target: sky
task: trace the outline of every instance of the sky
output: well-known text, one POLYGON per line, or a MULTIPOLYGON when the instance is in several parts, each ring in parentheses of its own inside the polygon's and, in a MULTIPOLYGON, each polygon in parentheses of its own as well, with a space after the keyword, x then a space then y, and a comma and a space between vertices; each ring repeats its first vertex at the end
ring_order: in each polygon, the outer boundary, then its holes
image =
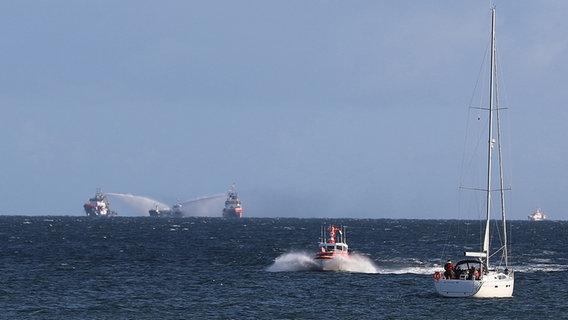
MULTIPOLYGON (((272 217, 445 219, 458 217, 464 146, 472 97, 488 45, 490 18, 490 1, 343 1, 327 0, 299 1, 225 0, 203 1, 106 1, 23 1, 2 1, 0 13, 0 109, 0 146, 2 153, 0 175, 0 215, 84 215, 82 206, 100 187, 103 192, 139 195, 171 204, 226 192, 235 182, 244 208, 244 217, 272 217)), ((568 220, 566 191, 568 187, 567 90, 568 23, 566 1, 497 1, 497 44, 507 110, 507 172, 511 191, 507 193, 509 219, 524 219, 538 207, 553 220, 568 220)), ((111 204, 123 216, 139 214, 116 201, 111 204)))

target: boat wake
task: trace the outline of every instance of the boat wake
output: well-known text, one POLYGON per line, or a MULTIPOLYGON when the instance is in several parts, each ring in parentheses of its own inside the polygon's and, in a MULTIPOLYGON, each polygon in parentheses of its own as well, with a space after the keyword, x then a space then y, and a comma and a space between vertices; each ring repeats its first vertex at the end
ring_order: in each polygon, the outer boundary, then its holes
POLYGON ((432 266, 428 267, 420 266, 416 266, 414 267, 409 267, 397 268, 393 267, 387 268, 383 268, 381 273, 384 274, 407 274, 428 275, 432 274, 436 271, 439 271, 443 269, 442 267, 438 266, 432 266))
MULTIPOLYGON (((410 260, 383 260, 381 266, 381 274, 397 274, 399 275, 404 274, 431 275, 438 271, 443 271, 443 264, 432 264, 428 262, 412 259, 410 260)), ((564 272, 568 271, 568 265, 554 263, 543 258, 541 262, 537 259, 533 259, 529 264, 523 265, 510 265, 509 267, 516 272, 525 273, 550 272, 564 272)))
MULTIPOLYGON (((320 265, 313 259, 313 254, 304 252, 290 252, 281 255, 275 259, 274 263, 266 269, 270 272, 286 272, 309 271, 323 271, 320 265)), ((344 257, 336 257, 333 259, 337 259, 340 266, 336 271, 339 272, 364 273, 371 274, 379 273, 379 269, 371 259, 360 254, 352 253, 348 256, 344 257)))

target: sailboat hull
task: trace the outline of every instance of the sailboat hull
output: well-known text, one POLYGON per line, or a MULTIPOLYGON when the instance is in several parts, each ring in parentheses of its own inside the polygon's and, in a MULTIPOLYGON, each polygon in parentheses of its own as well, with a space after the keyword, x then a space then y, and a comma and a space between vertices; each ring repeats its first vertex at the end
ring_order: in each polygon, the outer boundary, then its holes
POLYGON ((439 295, 446 297, 461 297, 484 298, 491 298, 512 297, 514 286, 514 277, 512 273, 507 274, 500 272, 490 272, 480 280, 453 280, 445 279, 435 280, 435 288, 439 295))

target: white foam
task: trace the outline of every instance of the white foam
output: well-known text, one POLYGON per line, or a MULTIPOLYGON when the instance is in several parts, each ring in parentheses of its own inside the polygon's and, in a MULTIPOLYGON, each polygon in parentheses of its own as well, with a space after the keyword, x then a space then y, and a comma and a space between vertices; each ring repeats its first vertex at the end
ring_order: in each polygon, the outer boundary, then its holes
MULTIPOLYGON (((267 271, 272 272, 285 272, 318 270, 321 271, 321 266, 313 259, 314 255, 304 252, 291 252, 283 254, 276 258, 273 264, 267 268, 267 271)), ((355 253, 353 253, 346 257, 337 257, 333 259, 338 261, 338 268, 333 268, 338 271, 358 273, 379 273, 379 269, 371 259, 365 256, 355 253)))
POLYGON ((272 272, 278 272, 303 271, 316 270, 318 267, 317 263, 314 261, 313 256, 303 252, 292 252, 283 254, 276 258, 273 264, 267 268, 267 271, 272 272))

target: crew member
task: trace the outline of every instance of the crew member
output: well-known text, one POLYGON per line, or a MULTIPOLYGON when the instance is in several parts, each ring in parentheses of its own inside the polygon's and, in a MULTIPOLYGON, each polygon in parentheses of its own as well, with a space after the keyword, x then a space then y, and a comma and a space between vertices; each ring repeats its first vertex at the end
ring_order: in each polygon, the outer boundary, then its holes
POLYGON ((448 279, 454 279, 455 277, 454 270, 454 266, 451 260, 447 260, 447 262, 444 266, 445 271, 444 274, 445 278, 448 279))

